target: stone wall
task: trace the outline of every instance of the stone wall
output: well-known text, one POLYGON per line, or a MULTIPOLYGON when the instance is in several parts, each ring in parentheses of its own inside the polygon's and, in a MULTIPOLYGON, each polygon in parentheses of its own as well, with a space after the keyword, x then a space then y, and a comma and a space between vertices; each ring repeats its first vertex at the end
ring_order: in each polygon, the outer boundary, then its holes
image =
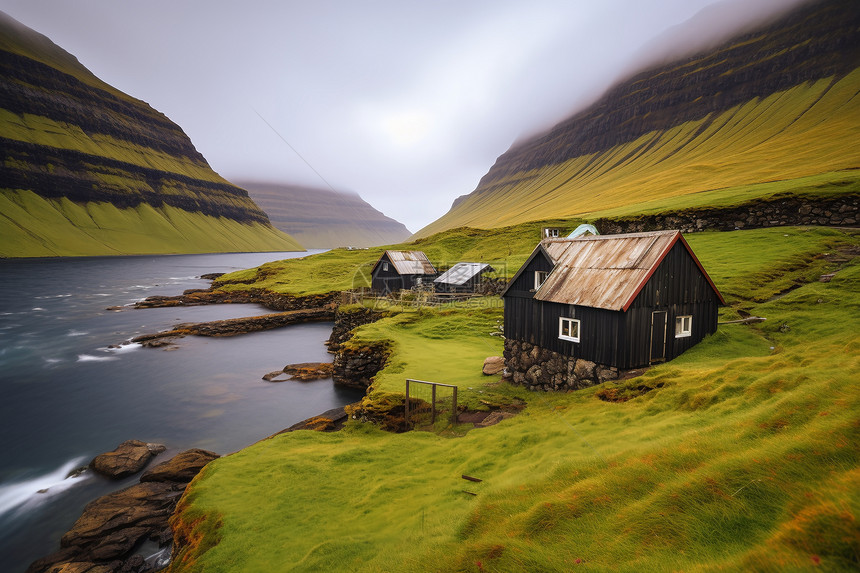
POLYGON ((334 357, 332 377, 335 383, 351 387, 366 389, 371 385, 373 378, 385 365, 390 354, 388 344, 380 342, 372 344, 361 345, 341 344, 334 357))
POLYGON ((504 357, 508 376, 514 384, 526 386, 529 390, 560 391, 582 389, 609 380, 614 380, 620 376, 617 368, 606 366, 582 359, 573 358, 526 342, 507 339, 504 345, 504 357))
POLYGON ((344 342, 348 341, 352 336, 352 331, 357 327, 374 322, 385 316, 385 313, 367 308, 360 308, 350 307, 346 310, 342 310, 342 307, 338 307, 335 313, 334 319, 335 323, 333 327, 332 332, 326 344, 329 348, 329 352, 335 353, 344 342))
POLYGON ((731 230, 780 226, 856 226, 860 218, 860 198, 856 195, 845 195, 837 197, 811 200, 797 197, 778 197, 767 200, 757 201, 730 208, 704 208, 609 219, 597 219, 593 223, 601 234, 615 234, 670 229, 678 229, 685 233, 709 230, 731 231, 731 230))
POLYGON ((385 316, 385 313, 366 308, 349 307, 345 311, 339 307, 335 315, 335 324, 327 344, 330 352, 334 354, 332 377, 335 383, 358 388, 366 388, 370 386, 373 378, 384 366, 390 353, 390 349, 386 343, 382 342, 371 344, 354 344, 350 342, 354 329, 362 325, 374 322, 385 316))

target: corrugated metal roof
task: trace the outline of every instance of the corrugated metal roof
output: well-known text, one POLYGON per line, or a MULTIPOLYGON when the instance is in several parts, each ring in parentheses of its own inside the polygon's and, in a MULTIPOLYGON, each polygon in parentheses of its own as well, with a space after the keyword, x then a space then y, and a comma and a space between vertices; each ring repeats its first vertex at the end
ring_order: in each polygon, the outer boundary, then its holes
POLYGON ((417 275, 436 274, 436 269, 430 262, 425 253, 421 251, 392 251, 390 250, 385 252, 397 271, 401 275, 417 275))
POLYGON ((547 239, 540 243, 553 260, 555 267, 534 295, 539 300, 614 310, 626 310, 668 251, 681 236, 679 231, 658 231, 654 232, 596 236, 583 236, 571 239, 547 239))
POLYGON ((434 280, 435 283, 456 285, 459 286, 463 285, 475 276, 485 272, 494 270, 490 265, 485 263, 463 262, 459 262, 450 269, 434 280))

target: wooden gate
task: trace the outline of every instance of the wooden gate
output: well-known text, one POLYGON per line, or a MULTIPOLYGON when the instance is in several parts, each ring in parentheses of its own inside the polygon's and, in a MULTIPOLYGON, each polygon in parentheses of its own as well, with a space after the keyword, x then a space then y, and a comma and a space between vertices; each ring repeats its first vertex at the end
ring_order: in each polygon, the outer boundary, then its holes
POLYGON ((456 426, 458 418, 457 411, 457 386, 446 384, 407 379, 406 384, 405 417, 406 427, 411 428, 417 425, 422 421, 427 425, 431 426, 435 424, 437 416, 450 408, 451 426, 456 426), (410 383, 414 389, 415 385, 428 385, 430 389, 430 400, 426 401, 418 399, 410 393, 410 383), (452 389, 451 398, 443 397, 437 395, 437 388, 452 389), (420 405, 429 403, 429 407, 420 405))

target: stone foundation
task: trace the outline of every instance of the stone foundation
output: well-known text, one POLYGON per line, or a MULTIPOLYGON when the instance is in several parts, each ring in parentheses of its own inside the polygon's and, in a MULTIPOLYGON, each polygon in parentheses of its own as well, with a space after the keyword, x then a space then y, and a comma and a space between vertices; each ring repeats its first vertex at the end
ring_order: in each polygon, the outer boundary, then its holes
POLYGON ((521 341, 508 339, 504 345, 504 357, 508 376, 514 384, 526 386, 529 390, 559 391, 576 390, 592 386, 608 380, 616 380, 619 376, 619 369, 568 356, 521 341))

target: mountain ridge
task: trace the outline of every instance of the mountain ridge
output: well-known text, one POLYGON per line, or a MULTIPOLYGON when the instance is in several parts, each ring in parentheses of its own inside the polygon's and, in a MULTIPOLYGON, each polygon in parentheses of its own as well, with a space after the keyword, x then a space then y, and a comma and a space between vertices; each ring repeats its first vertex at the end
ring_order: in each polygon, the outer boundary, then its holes
POLYGON ((255 205, 246 192, 215 173, 181 128, 151 106, 112 87, 95 76, 73 56, 43 36, 2 13, 0 20, 0 118, 3 167, 0 179, 0 239, 0 256, 37 256, 209 252, 245 250, 294 250, 303 248, 295 240, 272 227, 265 213, 255 205), (116 207, 118 224, 87 216, 90 204, 116 207), (74 248, 66 248, 63 234, 80 237, 74 248), (140 242, 139 234, 152 234, 152 240, 140 242), (121 232, 124 226, 135 231, 124 238, 121 232), (53 225, 44 224, 45 217, 55 221, 53 225), (197 232, 210 226, 210 233, 197 232))
POLYGON ((457 226, 491 227, 544 218, 579 215, 619 206, 626 200, 614 190, 624 185, 628 203, 661 195, 682 197, 695 192, 778 179, 781 175, 769 165, 790 153, 800 156, 805 165, 793 165, 788 178, 859 167, 860 148, 852 140, 857 132, 860 50, 860 5, 849 0, 824 0, 806 3, 764 27, 734 37, 717 48, 664 65, 643 70, 616 84, 592 105, 576 113, 541 134, 511 147, 497 159, 472 193, 457 198, 447 214, 415 234, 419 237, 457 226), (725 155, 735 153, 749 176, 726 164, 725 155), (758 165, 749 165, 750 157, 743 158, 750 149, 759 155, 758 165), (699 184, 696 168, 713 172, 699 184), (832 148, 834 139, 847 144, 840 150, 832 148), (806 135, 814 135, 805 147, 798 141, 806 135), (667 166, 664 171, 654 168, 659 162, 667 166), (715 173, 723 175, 724 181, 715 181, 715 173), (781 129, 768 130, 778 123, 781 129), (688 173, 681 177, 682 166, 688 173))

